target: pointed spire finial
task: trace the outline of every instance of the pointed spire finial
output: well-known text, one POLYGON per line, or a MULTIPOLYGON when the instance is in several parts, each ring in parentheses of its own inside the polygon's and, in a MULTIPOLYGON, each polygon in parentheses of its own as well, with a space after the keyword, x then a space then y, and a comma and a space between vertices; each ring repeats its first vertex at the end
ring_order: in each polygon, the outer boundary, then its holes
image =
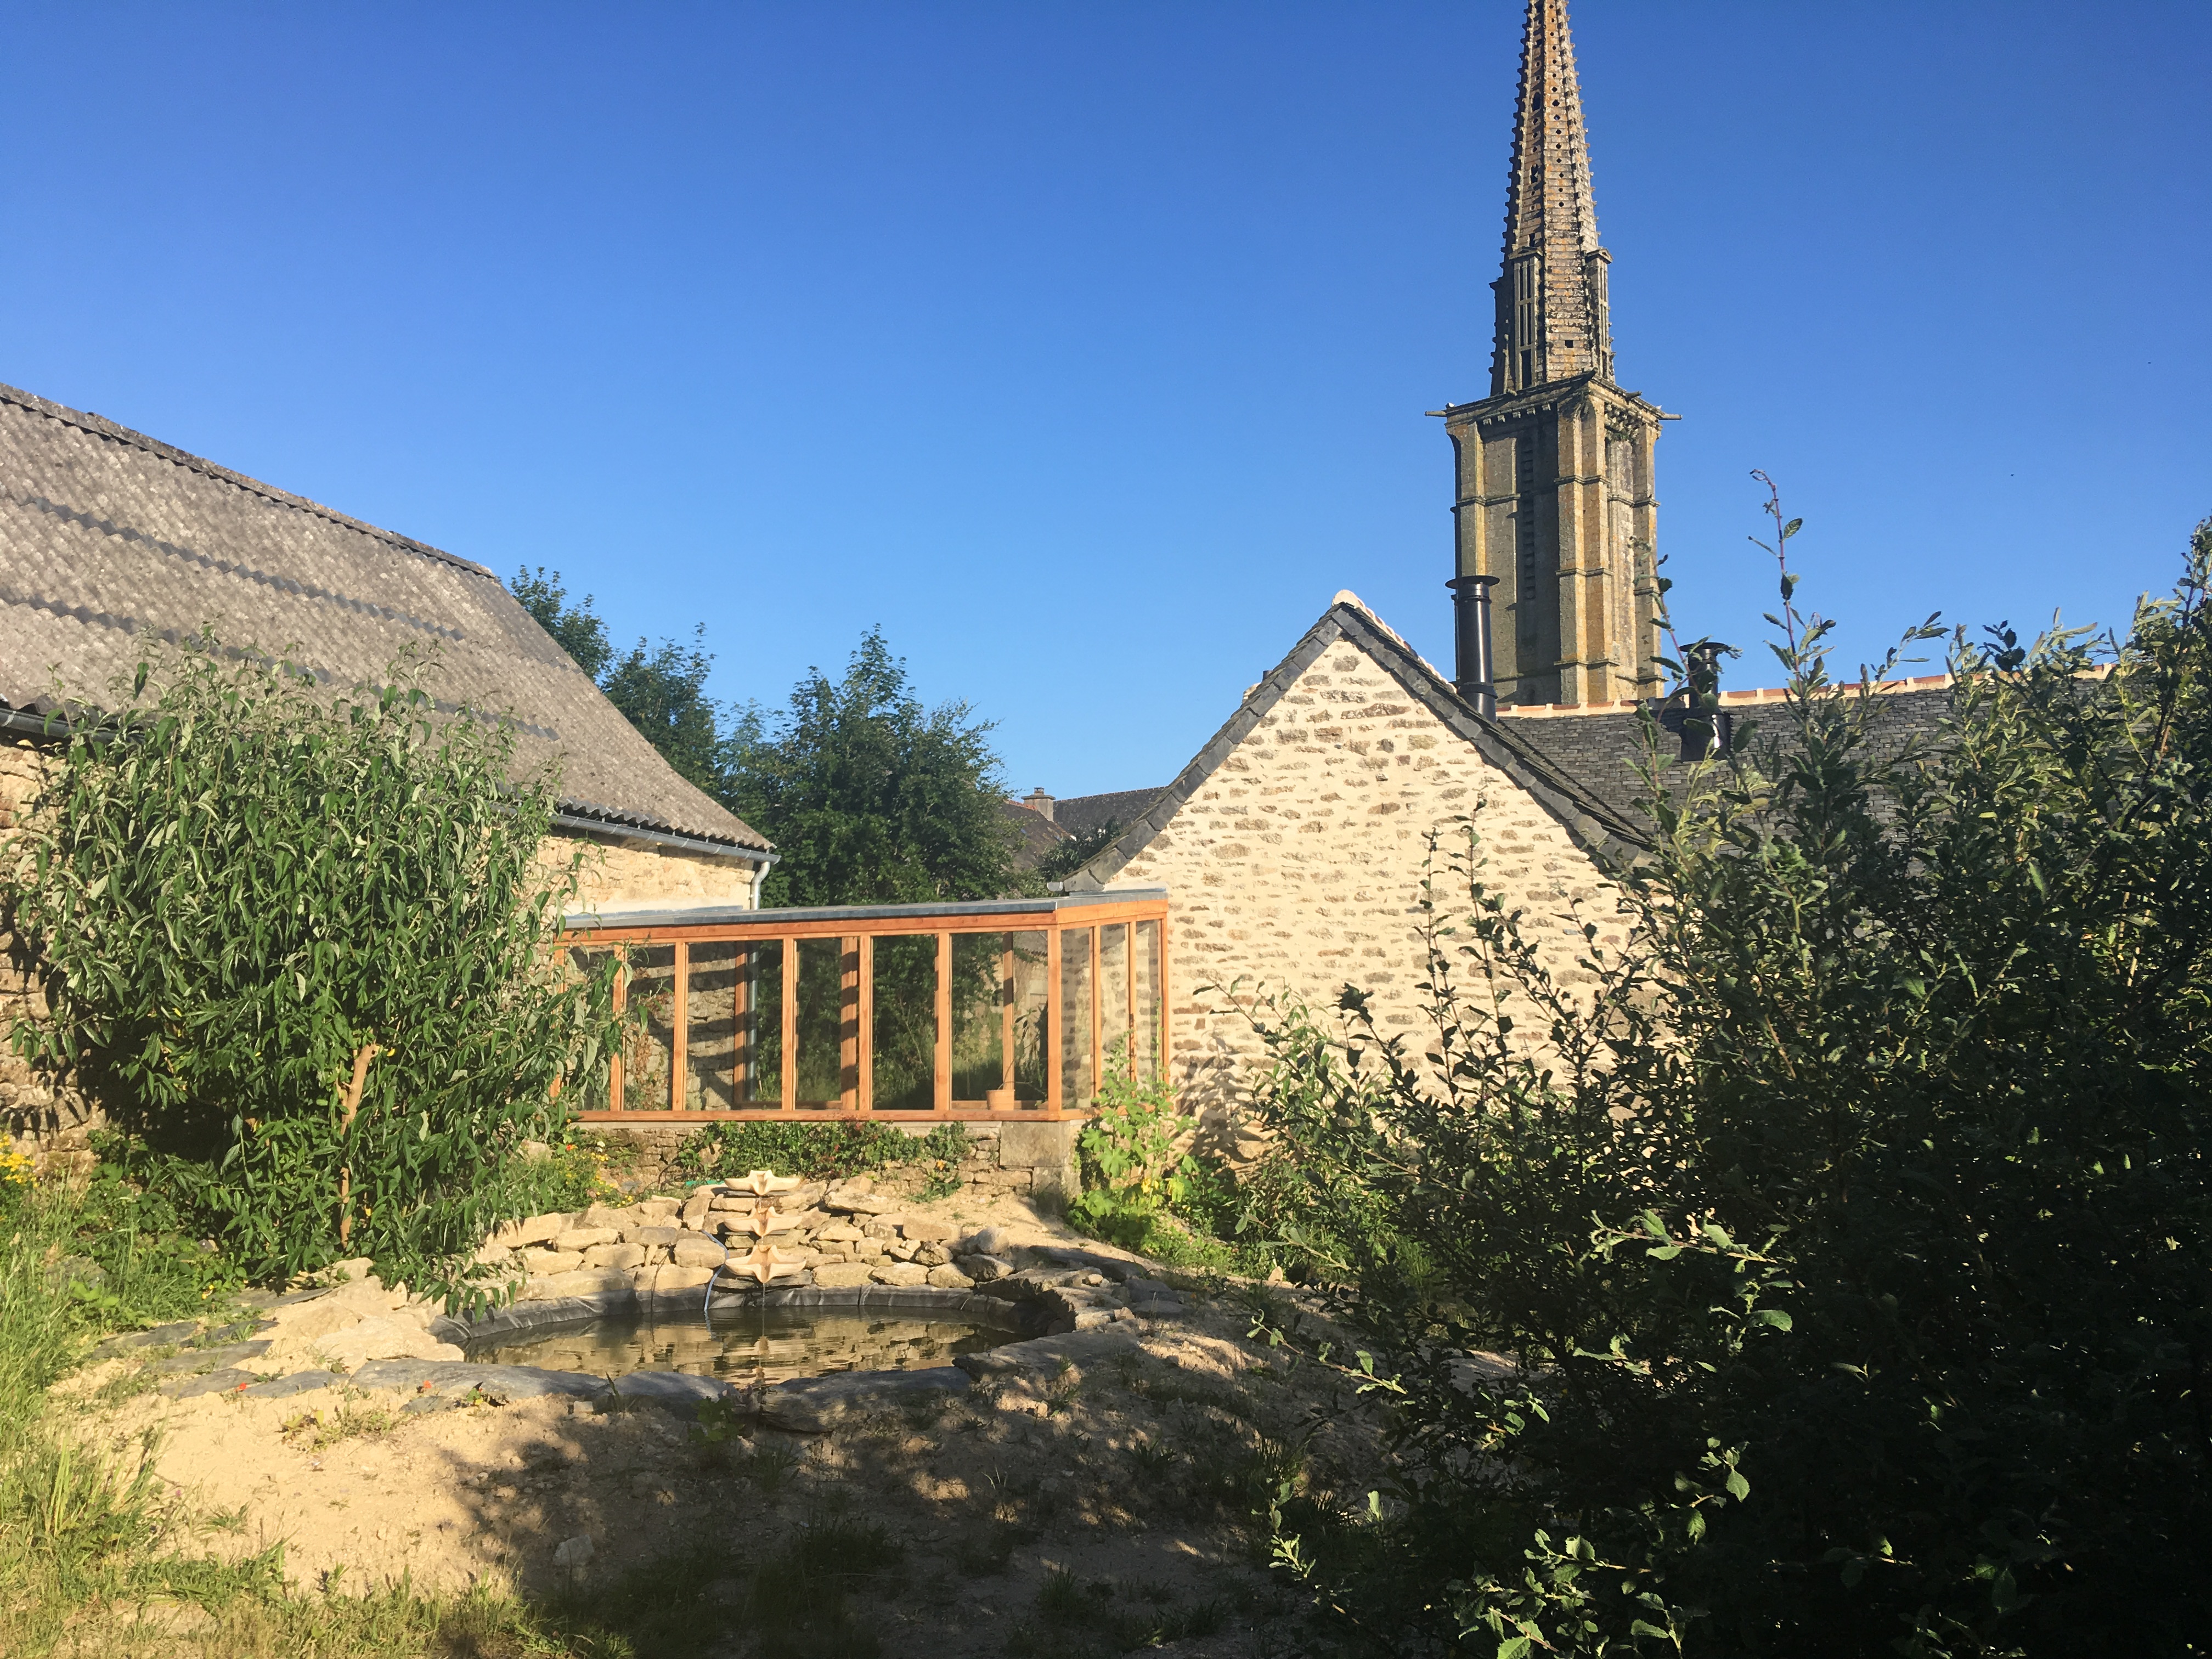
POLYGON ((1497 285, 1497 325, 1492 390, 1493 396, 1590 373, 1608 382, 1613 377, 1605 268, 1610 258, 1599 245, 1587 142, 1565 0, 1528 0, 1522 48, 1501 278, 1497 285))

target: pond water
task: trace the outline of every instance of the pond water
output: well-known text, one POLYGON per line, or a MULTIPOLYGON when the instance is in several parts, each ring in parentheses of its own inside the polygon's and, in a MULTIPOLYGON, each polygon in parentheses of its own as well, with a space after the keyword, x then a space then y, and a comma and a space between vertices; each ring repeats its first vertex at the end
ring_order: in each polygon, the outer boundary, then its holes
POLYGON ((671 1370, 715 1376, 740 1388, 849 1370, 928 1368, 950 1364, 957 1356, 1021 1340, 1007 1332, 963 1322, 835 1310, 763 1308, 717 1310, 711 1324, 696 1312, 689 1317, 613 1317, 516 1332, 468 1346, 470 1361, 526 1365, 613 1377, 639 1370, 671 1370))

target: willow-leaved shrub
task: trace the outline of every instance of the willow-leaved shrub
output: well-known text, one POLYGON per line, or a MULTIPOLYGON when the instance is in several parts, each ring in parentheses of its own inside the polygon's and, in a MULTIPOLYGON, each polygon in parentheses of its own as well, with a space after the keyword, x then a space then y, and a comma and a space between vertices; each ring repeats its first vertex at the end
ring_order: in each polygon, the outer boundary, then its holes
POLYGON ((1334 1235, 1344 1310, 1368 1355, 1346 1375, 1384 1406, 1396 1433, 1395 1478, 1370 1516, 1316 1514, 1287 1488, 1276 1510, 1278 1555, 1385 1651, 1495 1655, 1976 1656, 2201 1651, 2212 1616, 2212 523, 2203 526, 2176 596, 2141 608, 2127 641, 2104 650, 2078 633, 1952 645, 1952 713, 1923 743, 1891 741, 1878 697, 1829 681, 1820 620, 1800 617, 1785 570, 1779 618, 1789 699, 1732 758, 1650 773, 1651 855, 1620 877, 1632 942, 1584 958, 1592 982, 1569 991, 1548 972, 1471 851, 1432 889, 1428 1041, 1413 1046, 1366 1022, 1360 994, 1346 992, 1347 1036, 1297 1018, 1279 1023, 1261 1108, 1316 1190, 1362 1193, 1377 1222, 1334 1235))
POLYGON ((562 900, 575 891, 577 862, 550 876, 537 858, 555 803, 549 781, 514 781, 513 732, 500 721, 440 711, 417 684, 425 665, 400 664, 392 686, 336 696, 289 665, 205 649, 178 651, 118 686, 106 716, 77 723, 42 797, 9 842, 0 890, 20 940, 45 975, 51 1017, 20 1023, 13 1039, 33 1063, 76 1071, 131 1139, 133 1164, 269 1283, 348 1255, 373 1257, 386 1280, 459 1291, 475 1247, 511 1198, 510 1170, 525 1140, 558 1139, 562 1091, 600 1065, 610 999, 605 974, 583 974, 559 947, 562 900))

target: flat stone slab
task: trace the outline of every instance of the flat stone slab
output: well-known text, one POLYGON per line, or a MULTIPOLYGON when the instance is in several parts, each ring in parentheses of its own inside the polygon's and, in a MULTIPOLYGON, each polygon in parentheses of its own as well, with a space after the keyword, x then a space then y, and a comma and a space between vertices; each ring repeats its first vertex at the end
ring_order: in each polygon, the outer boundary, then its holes
POLYGON ((505 1401, 560 1395, 588 1400, 609 1392, 607 1379, 586 1374, 525 1366, 399 1358, 374 1361, 362 1366, 346 1380, 359 1388, 459 1395, 480 1389, 489 1399, 505 1401))
POLYGON ((240 1391, 247 1398, 286 1398, 328 1388, 346 1380, 341 1374, 331 1370, 310 1370, 256 1383, 240 1391))
POLYGON ((760 1418, 770 1426, 801 1432, 821 1433, 848 1419, 936 1397, 947 1397, 964 1393, 972 1384, 969 1373, 955 1365, 917 1370, 848 1372, 781 1383, 765 1390, 760 1395, 760 1418))
POLYGON ((979 1382, 1049 1380, 1068 1372, 1079 1376, 1084 1366, 1099 1364, 1137 1349, 1136 1332, 1132 1328, 1121 1327, 1048 1336, 959 1356, 954 1366, 979 1382))
POLYGON ((195 1376, 179 1379, 161 1386, 158 1392, 173 1400, 189 1399, 209 1394, 240 1392, 262 1381, 257 1374, 234 1368, 225 1368, 195 1376))
POLYGON ((640 1370, 614 1379, 614 1391, 624 1399, 646 1401, 665 1408, 680 1417, 695 1417, 701 1403, 725 1401, 738 1397, 740 1391, 722 1379, 688 1373, 640 1370))
POLYGON ((194 1373, 231 1365, 240 1360, 259 1358, 267 1353, 272 1343, 267 1340, 230 1343, 203 1349, 186 1349, 158 1362, 156 1369, 163 1374, 194 1373))
POLYGON ((143 1331, 116 1335, 105 1340, 92 1349, 88 1358, 92 1360, 98 1360, 152 1346, 182 1345, 191 1340, 199 1330, 200 1322, 192 1320, 161 1325, 143 1331))

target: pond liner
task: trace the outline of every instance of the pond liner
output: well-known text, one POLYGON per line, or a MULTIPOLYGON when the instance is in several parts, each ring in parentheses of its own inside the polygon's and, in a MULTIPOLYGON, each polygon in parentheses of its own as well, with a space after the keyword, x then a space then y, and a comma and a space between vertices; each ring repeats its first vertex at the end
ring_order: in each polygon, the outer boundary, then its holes
MULTIPOLYGON (((714 1297, 716 1310, 752 1307, 864 1313, 914 1313, 974 1325, 1020 1337, 1045 1334, 1046 1310, 1038 1303, 963 1291, 871 1285, 854 1287, 802 1286, 760 1290, 738 1285, 714 1297)), ((468 1322, 444 1316, 430 1323, 429 1333, 435 1340, 465 1347, 529 1330, 650 1311, 674 1313, 695 1305, 695 1292, 689 1291, 661 1296, 629 1291, 512 1304, 468 1322)))

